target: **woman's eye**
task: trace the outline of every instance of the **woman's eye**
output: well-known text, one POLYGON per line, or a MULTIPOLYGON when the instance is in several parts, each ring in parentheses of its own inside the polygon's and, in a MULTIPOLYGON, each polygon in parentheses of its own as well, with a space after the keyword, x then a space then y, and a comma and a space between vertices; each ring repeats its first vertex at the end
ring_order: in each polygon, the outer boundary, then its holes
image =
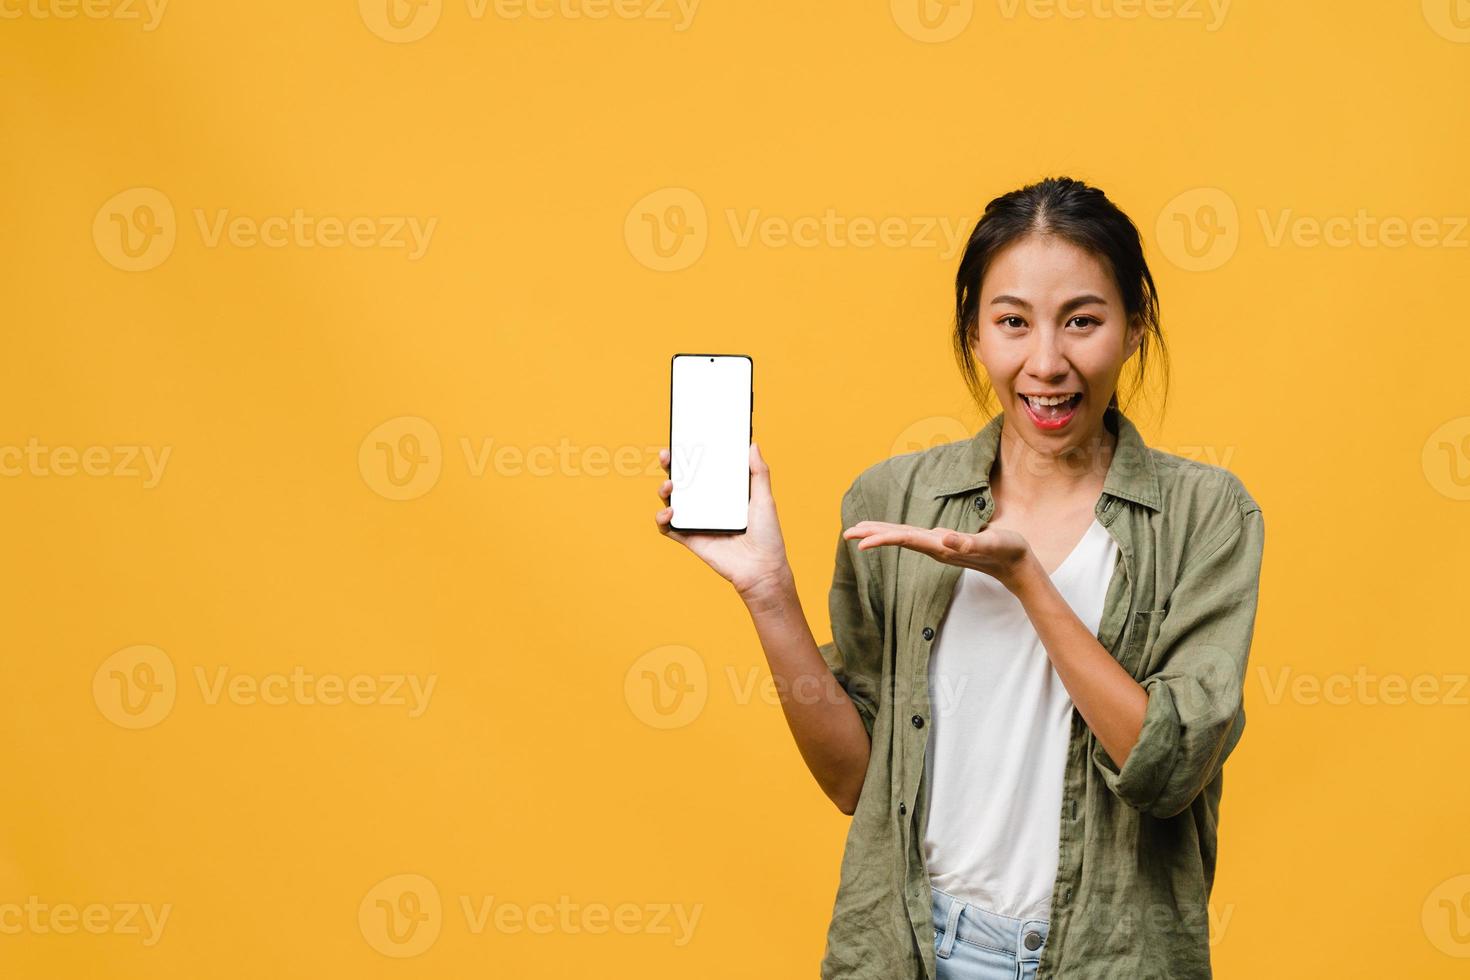
POLYGON ((1005 326, 1018 328, 1024 324, 1020 317, 1012 315, 1001 318, 1000 323, 1005 326))
POLYGON ((1095 325, 1100 322, 1091 316, 1085 315, 1078 315, 1068 322, 1075 324, 1082 320, 1081 326, 1085 328, 1095 325))

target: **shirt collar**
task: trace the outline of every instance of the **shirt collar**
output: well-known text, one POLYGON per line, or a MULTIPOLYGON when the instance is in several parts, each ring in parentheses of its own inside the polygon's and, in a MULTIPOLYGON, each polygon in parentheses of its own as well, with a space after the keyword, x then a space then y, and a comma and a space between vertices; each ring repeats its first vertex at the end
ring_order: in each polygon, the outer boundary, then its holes
MULTIPOLYGON (((1110 405, 1105 412, 1104 423, 1118 437, 1103 487, 1104 494, 1129 500, 1157 511, 1162 508, 1158 477, 1152 453, 1134 424, 1115 406, 1110 405)), ((961 493, 989 486, 989 475, 998 450, 1005 412, 1001 411, 967 442, 940 474, 933 495, 937 498, 961 493)))

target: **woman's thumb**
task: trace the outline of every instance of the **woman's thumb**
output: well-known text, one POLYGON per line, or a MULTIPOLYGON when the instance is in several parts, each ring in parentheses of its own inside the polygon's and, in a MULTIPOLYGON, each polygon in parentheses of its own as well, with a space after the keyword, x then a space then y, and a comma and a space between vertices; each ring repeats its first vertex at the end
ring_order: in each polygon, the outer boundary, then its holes
POLYGON ((769 468, 764 459, 757 444, 753 440, 750 445, 750 469, 752 477, 752 493, 758 487, 763 491, 768 493, 770 488, 769 468))

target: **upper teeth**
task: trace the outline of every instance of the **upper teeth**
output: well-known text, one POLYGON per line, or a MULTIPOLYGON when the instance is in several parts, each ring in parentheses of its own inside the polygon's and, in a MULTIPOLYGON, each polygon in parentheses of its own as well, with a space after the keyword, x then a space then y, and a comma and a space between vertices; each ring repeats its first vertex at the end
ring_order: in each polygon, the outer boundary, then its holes
POLYGON ((1026 395, 1025 397, 1034 404, 1044 406, 1054 406, 1062 404, 1070 400, 1075 395, 1045 397, 1026 395))

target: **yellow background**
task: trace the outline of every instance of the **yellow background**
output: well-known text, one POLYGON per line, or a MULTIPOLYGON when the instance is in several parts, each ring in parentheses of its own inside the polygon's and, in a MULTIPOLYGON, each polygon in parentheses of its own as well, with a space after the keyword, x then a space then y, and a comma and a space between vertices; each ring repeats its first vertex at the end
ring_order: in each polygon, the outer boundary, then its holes
POLYGON ((1470 519, 1465 159, 1470 10, 1462 3, 1233 3, 1219 22, 1204 3, 1022 5, 846 3, 704 0, 684 26, 673 2, 626 2, 600 19, 399 0, 399 28, 372 2, 172 2, 149 31, 143 3, 62 19, 59 0, 6 0, 0 27, 4 305, 0 448, 94 449, 93 476, 53 455, 0 477, 6 546, 0 905, 170 906, 159 941, 125 931, 0 931, 4 977, 811 977, 821 956, 847 823, 805 773, 776 703, 745 685, 768 675, 744 610, 725 584, 654 528, 672 352, 730 350, 755 357, 756 419, 802 597, 820 643, 842 490, 864 465, 977 427, 947 343, 955 255, 923 226, 968 228, 987 199, 1049 173, 1097 183, 1139 223, 1157 279, 1174 370, 1167 414, 1138 401, 1131 413, 1155 446, 1230 466, 1264 506, 1268 539, 1243 741, 1229 763, 1213 914, 1218 976, 1453 977, 1470 966, 1464 610, 1470 519), (435 220, 427 251, 290 239, 280 248, 209 240, 199 221, 293 215, 435 220), (428 707, 207 697, 197 674, 266 680, 299 667, 316 677, 434 677, 428 707), (422 875, 442 903, 411 958, 380 954, 372 918, 399 875, 422 875), (491 898, 512 907, 637 908, 630 930, 473 928, 462 908, 491 898), (1310 227, 1362 212, 1373 222, 1426 220, 1419 241, 1386 248, 1368 231, 1314 245, 1310 227), (844 221, 896 219, 888 243, 837 232, 781 245, 780 231, 830 211, 844 221), (108 692, 150 663, 162 717, 133 729, 108 692), (697 706, 670 723, 642 692, 680 665, 697 706), (699 910, 689 942, 656 928, 649 907, 699 910), (125 256, 117 221, 156 230, 153 255, 125 256), (114 447, 170 453, 153 486, 114 447), (651 227, 682 230, 693 256, 655 252, 651 227), (1422 686, 1401 705, 1380 698, 1392 676, 1422 686))

